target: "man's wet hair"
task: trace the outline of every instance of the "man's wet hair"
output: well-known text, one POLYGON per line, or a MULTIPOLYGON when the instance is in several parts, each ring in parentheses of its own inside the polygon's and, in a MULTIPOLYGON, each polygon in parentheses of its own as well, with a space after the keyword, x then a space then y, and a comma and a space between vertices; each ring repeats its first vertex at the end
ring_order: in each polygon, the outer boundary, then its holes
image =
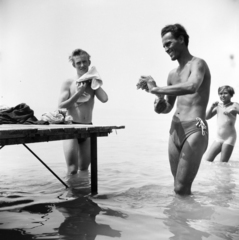
POLYGON ((234 88, 230 86, 226 85, 223 86, 219 87, 218 90, 218 94, 219 94, 225 90, 229 93, 232 98, 235 93, 234 88))
POLYGON ((177 39, 181 36, 183 36, 184 40, 186 46, 188 46, 189 42, 189 34, 188 36, 187 32, 183 26, 179 24, 171 24, 173 25, 168 25, 164 27, 161 31, 161 37, 163 37, 166 33, 171 32, 175 39, 177 39))
POLYGON ((87 52, 81 49, 75 49, 71 54, 69 57, 69 61, 72 62, 72 63, 75 68, 75 65, 73 57, 77 56, 84 55, 88 56, 88 60, 90 61, 90 57, 91 57, 87 52))

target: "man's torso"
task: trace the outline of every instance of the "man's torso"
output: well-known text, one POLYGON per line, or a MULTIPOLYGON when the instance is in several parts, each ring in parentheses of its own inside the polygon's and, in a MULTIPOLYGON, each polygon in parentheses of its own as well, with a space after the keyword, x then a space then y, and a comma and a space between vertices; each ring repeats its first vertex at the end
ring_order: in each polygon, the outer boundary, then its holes
MULTIPOLYGON (((90 99, 88 101, 84 102, 78 102, 76 101, 73 105, 73 106, 68 109, 68 113, 73 117, 73 121, 83 123, 91 123, 92 121, 92 115, 94 104, 94 90, 92 90, 90 85, 89 83, 84 91, 90 95, 90 99)), ((69 91, 69 97, 73 95, 76 91, 76 80, 72 79, 72 83, 70 84, 69 91)))
MULTIPOLYGON (((186 121, 195 120, 196 117, 200 117, 201 119, 205 120, 205 118, 206 110, 209 98, 210 90, 210 83, 211 81, 210 72, 208 67, 205 62, 205 71, 204 78, 197 92, 190 94, 182 95, 177 97, 177 106, 175 114, 176 118, 177 117, 182 121, 186 121)), ((175 69, 175 70, 171 76, 170 81, 172 85, 179 83, 182 83, 188 81, 189 76, 190 78, 192 61, 199 60, 199 59, 194 57, 191 61, 187 63, 181 71, 178 71, 178 69, 175 69)))

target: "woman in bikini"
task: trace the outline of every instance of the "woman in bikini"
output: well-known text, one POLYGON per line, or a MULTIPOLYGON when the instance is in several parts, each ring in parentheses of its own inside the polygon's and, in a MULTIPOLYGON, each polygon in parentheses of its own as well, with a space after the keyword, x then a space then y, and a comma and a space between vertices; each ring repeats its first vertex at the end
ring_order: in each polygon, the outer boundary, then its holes
POLYGON ((209 149, 206 155, 205 159, 211 162, 215 159, 218 154, 221 153, 220 162, 228 162, 233 151, 237 136, 236 129, 235 130, 236 115, 239 114, 239 104, 235 102, 231 102, 231 99, 235 93, 233 88, 226 85, 218 88, 218 93, 221 103, 217 102, 213 103, 209 110, 207 111, 206 116, 206 120, 210 119, 217 114, 217 135, 215 140, 209 149))

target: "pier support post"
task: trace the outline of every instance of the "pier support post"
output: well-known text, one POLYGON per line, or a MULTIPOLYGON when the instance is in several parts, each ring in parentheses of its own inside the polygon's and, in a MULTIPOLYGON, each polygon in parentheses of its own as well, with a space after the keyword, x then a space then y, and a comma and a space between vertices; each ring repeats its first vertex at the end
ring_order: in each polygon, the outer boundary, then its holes
POLYGON ((97 135, 98 134, 94 133, 92 134, 91 135, 91 192, 93 195, 98 193, 98 176, 97 156, 97 135))

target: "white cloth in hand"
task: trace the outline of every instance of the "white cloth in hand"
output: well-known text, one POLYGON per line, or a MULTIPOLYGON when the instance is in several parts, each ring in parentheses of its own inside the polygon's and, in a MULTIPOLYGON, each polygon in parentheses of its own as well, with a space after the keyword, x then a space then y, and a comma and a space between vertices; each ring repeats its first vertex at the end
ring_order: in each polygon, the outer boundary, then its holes
POLYGON ((76 81, 77 84, 88 80, 91 80, 91 87, 94 91, 95 90, 102 86, 103 84, 103 82, 99 74, 94 66, 92 66, 89 70, 78 79, 76 81))

